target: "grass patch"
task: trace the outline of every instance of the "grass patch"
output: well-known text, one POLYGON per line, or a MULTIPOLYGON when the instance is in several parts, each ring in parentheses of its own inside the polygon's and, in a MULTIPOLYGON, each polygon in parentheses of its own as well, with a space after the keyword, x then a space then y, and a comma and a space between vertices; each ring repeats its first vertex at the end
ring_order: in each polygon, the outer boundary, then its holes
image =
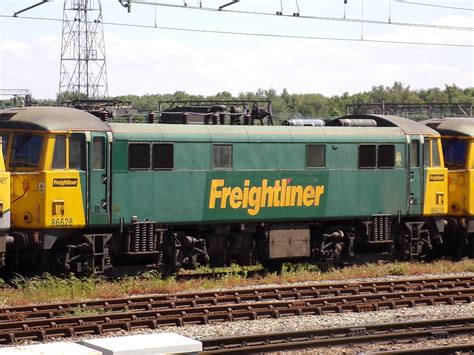
POLYGON ((409 271, 409 264, 407 263, 395 263, 389 270, 389 275, 398 276, 400 276, 407 275, 409 271))
POLYGON ((96 285, 102 281, 98 278, 80 279, 71 274, 69 277, 63 278, 56 277, 49 274, 44 274, 44 275, 31 278, 27 278, 18 275, 11 280, 11 284, 15 287, 10 289, 10 291, 14 290, 13 295, 19 295, 20 303, 26 303, 27 300, 34 300, 37 302, 46 302, 50 300, 77 299, 87 298, 90 294, 94 293, 96 285))
POLYGON ((258 271, 263 270, 261 265, 240 266, 234 263, 227 267, 215 267, 213 268, 209 266, 200 266, 195 269, 191 270, 184 270, 180 271, 180 274, 187 275, 199 274, 214 273, 221 273, 225 276, 226 275, 239 275, 246 276, 250 273, 258 271))
MULTIPOLYGON (((343 281, 358 278, 369 278, 394 275, 399 276, 430 274, 443 274, 457 272, 474 272, 474 260, 465 260, 458 262, 442 260, 430 263, 408 263, 402 262, 383 264, 370 264, 339 269, 332 269, 326 272, 321 272, 316 266, 307 264, 284 264, 280 274, 272 273, 264 276, 246 277, 246 270, 253 270, 236 266, 231 266, 229 273, 218 279, 197 279, 178 281, 174 278, 162 279, 160 274, 156 272, 149 272, 137 277, 126 277, 112 281, 99 277, 81 279, 71 275, 65 278, 58 278, 48 274, 39 277, 29 278, 18 276, 12 280, 13 287, 0 282, 0 306, 7 306, 36 303, 43 303, 67 301, 80 301, 89 299, 122 297, 158 293, 166 294, 184 291, 207 290, 219 288, 242 287, 270 284, 281 284, 306 281, 338 280, 343 281)), ((217 271, 203 268, 194 272, 202 272, 217 271)))
POLYGON ((287 274, 288 275, 292 274, 305 273, 319 273, 321 272, 320 268, 316 265, 312 264, 300 263, 284 263, 282 266, 282 273, 283 275, 287 274))

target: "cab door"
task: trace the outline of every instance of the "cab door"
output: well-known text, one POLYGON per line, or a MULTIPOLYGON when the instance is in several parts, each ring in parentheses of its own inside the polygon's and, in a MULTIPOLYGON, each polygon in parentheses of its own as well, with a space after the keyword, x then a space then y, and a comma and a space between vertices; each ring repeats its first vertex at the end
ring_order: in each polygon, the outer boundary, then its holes
POLYGON ((109 133, 105 132, 91 132, 91 138, 88 144, 88 178, 89 182, 88 201, 88 217, 90 226, 104 226, 110 224, 110 144, 109 133))
POLYGON ((423 137, 421 136, 410 136, 409 155, 409 188, 407 205, 408 203, 408 213, 411 215, 420 215, 422 210, 423 183, 423 137))

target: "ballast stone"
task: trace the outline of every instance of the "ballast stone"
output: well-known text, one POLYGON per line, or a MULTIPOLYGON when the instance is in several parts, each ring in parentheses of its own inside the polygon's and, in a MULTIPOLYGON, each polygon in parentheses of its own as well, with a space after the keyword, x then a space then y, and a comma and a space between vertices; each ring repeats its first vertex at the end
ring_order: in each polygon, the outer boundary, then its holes
POLYGON ((0 355, 69 355, 103 355, 100 351, 75 343, 71 342, 56 342, 52 343, 41 344, 20 346, 8 347, 0 348, 0 355))
POLYGON ((157 333, 159 334, 136 335, 128 336, 90 339, 81 341, 80 344, 100 351, 104 355, 146 355, 156 355, 169 353, 180 354, 196 354, 202 350, 202 342, 174 333, 157 333))

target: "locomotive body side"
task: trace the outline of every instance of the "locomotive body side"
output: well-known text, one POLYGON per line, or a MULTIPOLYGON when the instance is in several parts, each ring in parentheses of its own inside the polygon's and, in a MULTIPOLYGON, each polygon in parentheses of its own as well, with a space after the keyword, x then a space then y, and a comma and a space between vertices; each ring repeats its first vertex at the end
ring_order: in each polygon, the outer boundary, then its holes
POLYGON ((300 127, 251 127, 221 126, 217 127, 166 125, 153 126, 141 125, 111 124, 114 140, 112 179, 114 183, 112 194, 113 207, 112 220, 115 225, 122 219, 128 222, 133 215, 142 220, 155 220, 163 224, 190 224, 284 221, 313 221, 317 219, 359 218, 381 213, 406 216, 408 194, 406 190, 407 172, 405 166, 406 140, 398 128, 372 129, 348 129, 316 127, 311 129, 300 127), (359 146, 391 146, 393 156, 393 165, 378 169, 371 167, 359 168, 358 163, 358 152, 359 146), (173 162, 168 168, 153 167, 158 158, 153 152, 170 145, 168 160, 173 162), (227 166, 215 166, 217 150, 227 150, 229 155, 227 166), (320 149, 319 166, 308 166, 310 149, 320 149), (387 181, 391 181, 397 194, 389 198, 384 196, 387 181), (128 183, 130 188, 125 190, 121 187, 128 183), (395 163, 395 156, 401 157, 395 163))

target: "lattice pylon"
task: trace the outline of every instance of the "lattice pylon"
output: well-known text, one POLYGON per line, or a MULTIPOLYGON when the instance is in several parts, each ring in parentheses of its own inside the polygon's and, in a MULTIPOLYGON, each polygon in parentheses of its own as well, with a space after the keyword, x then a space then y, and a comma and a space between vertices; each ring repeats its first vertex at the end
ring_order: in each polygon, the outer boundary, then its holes
POLYGON ((102 14, 101 0, 64 0, 61 54, 59 94, 67 93, 82 94, 81 96, 90 99, 105 98, 108 94, 108 90, 106 66, 106 58, 102 14))

